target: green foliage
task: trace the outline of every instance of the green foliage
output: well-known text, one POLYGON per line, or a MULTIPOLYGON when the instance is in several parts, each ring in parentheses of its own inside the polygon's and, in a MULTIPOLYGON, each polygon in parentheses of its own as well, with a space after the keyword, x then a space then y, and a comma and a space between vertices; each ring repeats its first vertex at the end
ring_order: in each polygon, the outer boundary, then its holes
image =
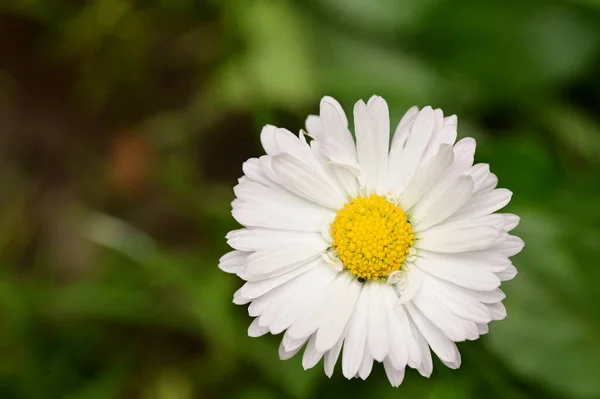
POLYGON ((594 0, 477 2, 466 0, 393 1, 325 0, 227 0, 199 2, 188 0, 97 0, 86 2, 19 0, 0 5, 0 40, 0 316, 0 399, 55 399, 329 398, 368 395, 380 398, 600 398, 600 289, 600 246, 600 121, 597 110, 600 105, 600 2, 594 0), (508 210, 523 216, 518 232, 526 241, 525 251, 513 260, 521 273, 505 286, 508 319, 492 324, 489 335, 476 342, 460 343, 464 366, 454 372, 437 363, 429 381, 409 370, 401 388, 391 389, 380 366, 367 382, 345 380, 338 369, 330 381, 319 368, 304 372, 298 358, 283 362, 277 358, 278 337, 247 338, 249 319, 245 310, 230 302, 241 281, 216 269, 218 258, 227 251, 223 236, 236 226, 228 211, 243 160, 261 154, 257 138, 261 126, 269 122, 297 132, 308 113, 316 113, 320 96, 333 95, 346 107, 375 93, 386 97, 395 120, 410 106, 430 104, 459 115, 459 134, 478 138, 477 161, 490 163, 501 184, 515 193, 508 210))

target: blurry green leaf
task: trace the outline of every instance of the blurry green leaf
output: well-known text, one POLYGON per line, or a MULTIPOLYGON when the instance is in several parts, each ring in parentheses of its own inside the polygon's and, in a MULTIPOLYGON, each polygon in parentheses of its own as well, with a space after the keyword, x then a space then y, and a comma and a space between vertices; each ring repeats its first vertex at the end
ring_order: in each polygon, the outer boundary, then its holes
POLYGON ((240 392, 233 397, 236 399, 277 399, 278 397, 276 394, 271 392, 264 388, 251 388, 240 392))
POLYGON ((600 158, 600 127, 597 122, 580 110, 575 109, 565 105, 555 105, 545 110, 542 119, 545 124, 547 129, 555 136, 557 140, 570 150, 592 162, 597 162, 600 158))
POLYGON ((600 381, 596 376, 600 366, 600 325, 580 307, 576 306, 584 276, 580 275, 578 269, 573 267, 573 261, 562 248, 561 237, 564 230, 556 219, 542 213, 522 210, 518 212, 523 219, 518 232, 526 242, 525 250, 514 261, 520 271, 516 279, 506 285, 508 318, 500 323, 493 323, 486 343, 511 367, 528 379, 533 379, 562 392, 565 398, 592 398, 600 396, 600 381))
POLYGON ((532 101, 536 95, 545 96, 550 88, 579 73, 592 61, 598 46, 597 21, 592 18, 582 18, 581 14, 546 3, 517 1, 491 2, 471 2, 454 0, 442 2, 439 7, 431 7, 419 26, 420 30, 414 37, 413 47, 422 51, 422 55, 446 75, 452 77, 458 76, 471 81, 478 89, 478 94, 472 98, 477 103, 499 100, 521 102, 532 101))
POLYGON ((118 358, 111 366, 104 371, 104 373, 90 380, 81 388, 74 393, 70 394, 64 396, 64 399, 101 399, 114 398, 118 397, 124 383, 124 380, 128 373, 126 366, 126 362, 118 358))
POLYGON ((428 399, 461 399, 469 396, 472 389, 472 383, 465 378, 449 378, 439 383, 434 385, 429 393, 426 397, 428 399))
POLYGON ((192 399, 193 390, 191 382, 187 374, 176 370, 166 370, 160 374, 158 378, 153 381, 146 390, 146 394, 144 395, 144 399, 192 399))
POLYGON ((543 66, 538 69, 539 73, 545 74, 548 79, 565 79, 577 74, 592 60, 600 38, 599 33, 595 26, 577 13, 564 6, 560 7, 556 6, 542 9, 532 17, 526 27, 526 35, 528 47, 535 58, 536 64, 543 66))
POLYGON ((323 39, 326 49, 323 62, 323 79, 325 93, 333 93, 344 98, 351 98, 355 101, 360 98, 367 100, 373 94, 382 95, 391 105, 397 107, 390 111, 398 118, 411 106, 416 104, 423 105, 430 104, 441 90, 439 77, 432 67, 423 62, 410 53, 394 52, 375 43, 359 40, 331 32, 322 32, 323 39))
POLYGON ((383 34, 391 34, 401 28, 405 28, 413 26, 419 22, 419 18, 422 12, 428 8, 436 5, 445 0, 413 0, 400 2, 395 0, 375 0, 367 2, 359 0, 319 0, 323 5, 338 18, 343 20, 347 19, 349 24, 356 28, 366 28, 371 31, 383 34))
MULTIPOLYGON (((434 368, 434 373, 430 379, 423 378, 415 371, 408 369, 406 371, 405 379, 400 387, 394 388, 388 385, 388 380, 378 386, 375 397, 386 398, 397 398, 399 397, 421 399, 460 399, 470 397, 470 393, 473 385, 472 376, 468 374, 463 370, 453 373, 443 369, 441 364, 437 363, 434 368)), ((378 364, 377 367, 382 367, 378 364)))
POLYGON ((524 126, 512 137, 491 138, 483 136, 477 143, 476 162, 490 163, 490 171, 499 177, 499 187, 508 187, 514 194, 511 203, 529 203, 546 199, 563 183, 559 179, 561 172, 546 143, 540 137, 529 134, 524 126))
MULTIPOLYGON (((9 169, 2 171, 10 173, 0 173, 0 182, 13 188, 0 194, 0 249, 1 259, 12 252, 17 252, 25 247, 32 234, 30 222, 28 223, 29 210, 27 207, 27 199, 30 194, 29 188, 24 186, 23 181, 9 172, 14 172, 9 169)), ((0 271, 4 266, 0 264, 0 271)))
POLYGON ((132 6, 128 1, 122 0, 95 0, 83 7, 78 15, 70 20, 68 24, 64 26, 66 40, 63 45, 67 52, 76 52, 88 46, 97 46, 104 39, 106 35, 113 33, 117 25, 122 18, 132 11, 132 6))
POLYGON ((255 102, 277 103, 279 107, 290 108, 303 103, 315 95, 314 57, 312 53, 309 38, 310 33, 306 28, 302 13, 291 2, 285 1, 272 2, 267 0, 258 0, 245 3, 244 7, 239 7, 239 3, 231 2, 234 19, 245 45, 244 56, 232 59, 230 64, 223 69, 216 93, 223 101, 247 106, 255 102))
POLYGON ((51 21, 59 14, 63 11, 63 4, 59 4, 59 2, 42 0, 15 0, 13 1, 0 3, 0 11, 7 11, 10 13, 14 13, 36 19, 47 23, 51 21))
POLYGON ((81 227, 83 235, 93 242, 107 247, 117 251, 137 262, 145 264, 154 256, 157 250, 155 243, 146 234, 132 226, 116 218, 98 213, 90 213, 83 215, 81 227))
POLYGON ((571 3, 580 3, 586 5, 598 7, 600 7, 600 0, 571 0, 571 3))

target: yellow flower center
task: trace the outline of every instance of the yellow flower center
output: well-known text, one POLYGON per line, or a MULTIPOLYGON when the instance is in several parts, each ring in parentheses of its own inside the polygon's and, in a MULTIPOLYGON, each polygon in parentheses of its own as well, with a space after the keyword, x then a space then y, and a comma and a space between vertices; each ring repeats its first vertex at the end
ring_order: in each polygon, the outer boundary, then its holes
POLYGON ((339 210, 334 221, 331 225, 331 234, 333 238, 333 247, 345 267, 360 280, 381 279, 386 277, 392 272, 400 269, 414 242, 414 235, 410 224, 404 211, 396 205, 386 200, 380 196, 374 194, 368 197, 357 197, 353 198, 339 210))

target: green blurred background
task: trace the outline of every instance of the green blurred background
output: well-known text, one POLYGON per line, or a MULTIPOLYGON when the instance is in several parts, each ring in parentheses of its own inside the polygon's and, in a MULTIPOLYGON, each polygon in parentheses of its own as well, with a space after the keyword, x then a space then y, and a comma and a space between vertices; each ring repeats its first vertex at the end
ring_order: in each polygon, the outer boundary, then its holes
POLYGON ((468 0, 217 0, 202 2, 191 0, 5 0, 0 3, 0 399, 45 399, 342 398, 365 395, 381 398, 600 398, 600 64, 600 0, 545 1, 539 0, 476 1, 468 0), (391 389, 379 365, 367 382, 344 380, 338 367, 331 381, 324 376, 321 364, 305 373, 298 359, 281 362, 277 354, 279 337, 247 338, 248 313, 230 301, 242 281, 217 269, 217 260, 227 249, 223 235, 237 226, 229 214, 233 188, 244 160, 262 154, 257 136, 264 123, 276 124, 297 132, 308 114, 317 112, 321 95, 336 96, 349 111, 356 100, 376 93, 388 99, 395 124, 410 105, 432 105, 459 116, 459 135, 478 138, 477 162, 490 162, 502 185, 515 191, 509 210, 523 217, 517 233, 526 240, 525 250, 513 260, 521 273, 505 286, 509 318, 492 324, 490 334, 476 342, 460 343, 464 366, 455 372, 436 362, 431 380, 409 371, 401 388, 391 389))

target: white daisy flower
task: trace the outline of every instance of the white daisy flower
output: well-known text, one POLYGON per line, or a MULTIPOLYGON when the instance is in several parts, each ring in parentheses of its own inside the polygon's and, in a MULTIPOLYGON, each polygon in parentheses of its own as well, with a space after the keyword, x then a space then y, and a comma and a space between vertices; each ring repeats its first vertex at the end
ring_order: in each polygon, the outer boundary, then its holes
POLYGON ((279 351, 280 359, 289 359, 305 347, 302 360, 304 369, 313 368, 323 357, 325 372, 330 377, 340 356, 343 376, 368 378, 374 361, 382 362, 392 386, 401 385, 407 365, 427 377, 433 372, 430 349, 450 368, 459 368, 462 359, 454 342, 473 340, 488 332, 488 322, 506 317, 500 282, 511 279, 518 273, 509 259, 525 246, 521 239, 508 233, 520 223, 518 215, 494 213, 509 203, 512 192, 496 188, 497 178, 486 164, 474 164, 475 140, 468 137, 457 142, 457 118, 430 107, 410 109, 400 121, 390 142, 389 108, 382 98, 374 95, 366 104, 359 100, 354 107, 354 140, 341 105, 331 97, 322 98, 319 116, 309 115, 305 125, 311 140, 301 131, 299 137, 284 129, 268 125, 261 131, 261 141, 267 155, 243 163, 243 176, 236 187, 232 215, 244 228, 228 233, 228 244, 235 249, 222 257, 218 267, 247 281, 234 295, 234 304, 249 304, 249 315, 255 318, 247 331, 251 337, 284 332, 279 351))

